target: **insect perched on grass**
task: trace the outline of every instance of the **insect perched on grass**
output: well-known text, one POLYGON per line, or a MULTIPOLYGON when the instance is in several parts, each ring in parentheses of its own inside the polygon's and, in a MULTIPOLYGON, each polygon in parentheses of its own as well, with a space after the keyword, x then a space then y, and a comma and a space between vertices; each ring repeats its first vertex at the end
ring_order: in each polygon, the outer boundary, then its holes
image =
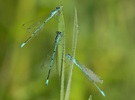
POLYGON ((103 83, 103 81, 104 80, 100 79, 101 78, 97 76, 94 72, 87 68, 83 65, 80 64, 74 57, 74 60, 70 54, 66 54, 68 55, 65 57, 69 58, 67 59, 71 61, 73 60, 73 63, 86 75, 93 83, 103 96, 105 96, 105 93, 97 86, 96 82, 101 83, 103 83))
POLYGON ((38 33, 41 28, 43 28, 44 25, 54 16, 55 16, 62 10, 63 6, 58 6, 60 7, 56 7, 56 9, 52 11, 51 10, 50 16, 41 23, 42 24, 38 26, 40 27, 37 27, 31 35, 26 41, 22 43, 20 47, 22 48, 22 46, 23 48, 25 44, 29 41, 30 41, 31 38, 37 33, 38 33))
POLYGON ((51 60, 50 65, 50 66, 47 78, 46 83, 47 86, 49 82, 50 72, 51 74, 51 72, 54 59, 54 58, 58 44, 62 34, 62 32, 57 31, 56 34, 55 41, 54 48, 51 60))

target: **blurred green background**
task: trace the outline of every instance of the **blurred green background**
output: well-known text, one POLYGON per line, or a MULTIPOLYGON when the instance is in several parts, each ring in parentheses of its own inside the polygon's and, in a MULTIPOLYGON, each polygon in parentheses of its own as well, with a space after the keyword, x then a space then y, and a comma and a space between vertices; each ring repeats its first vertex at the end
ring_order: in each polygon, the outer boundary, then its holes
MULTIPOLYGON (((134 100, 135 96, 135 73, 134 75, 135 67, 135 5, 135 0, 73 0, 19 0, 0 0, 0 100, 59 100, 60 88, 60 81, 57 74, 53 75, 50 79, 49 86, 45 86, 45 82, 46 76, 44 76, 44 70, 40 66, 44 61, 47 57, 47 55, 51 55, 53 49, 53 45, 55 36, 55 31, 57 31, 57 24, 58 22, 57 17, 50 20, 46 25, 45 29, 39 34, 34 37, 24 48, 20 49, 19 46, 27 39, 30 34, 22 29, 22 24, 42 16, 48 16, 49 14, 56 6, 63 5, 63 11, 65 20, 66 48, 66 53, 71 53, 72 48, 72 39, 74 16, 74 7, 76 7, 78 11, 79 31, 77 47, 76 54, 76 58, 83 64, 87 67, 91 69, 105 81, 102 85, 98 84, 101 88, 106 94, 106 97, 103 97, 91 82, 84 76, 80 70, 74 67, 72 80, 70 100, 87 100, 90 94, 92 95, 92 100, 134 100)), ((65 82, 67 82, 67 78, 66 76, 65 82)))

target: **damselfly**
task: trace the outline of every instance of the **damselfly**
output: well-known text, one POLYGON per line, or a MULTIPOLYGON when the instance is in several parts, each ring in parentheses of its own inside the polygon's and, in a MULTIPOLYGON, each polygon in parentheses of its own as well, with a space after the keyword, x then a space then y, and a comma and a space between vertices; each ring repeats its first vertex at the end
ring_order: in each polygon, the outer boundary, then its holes
POLYGON ((55 41, 54 48, 51 60, 50 65, 50 66, 47 78, 46 83, 47 86, 49 82, 50 72, 51 74, 51 72, 54 59, 54 58, 56 51, 60 38, 62 34, 62 32, 57 31, 56 34, 55 41))
POLYGON ((70 54, 67 54, 66 58, 67 57, 71 62, 72 60, 73 59, 73 62, 85 75, 89 78, 100 92, 104 97, 105 95, 105 93, 97 86, 96 82, 100 83, 104 83, 103 82, 102 78, 101 80, 100 77, 97 76, 94 72, 87 68, 83 65, 81 65, 74 57, 74 60, 72 57, 70 54))
POLYGON ((22 47, 20 48, 24 47, 25 44, 29 41, 30 41, 31 38, 42 28, 43 28, 43 27, 51 18, 59 13, 63 6, 58 6, 60 7, 56 7, 56 9, 52 11, 51 11, 50 15, 47 19, 42 22, 44 23, 41 23, 41 25, 35 29, 33 33, 31 35, 26 41, 22 43, 20 47, 22 47))

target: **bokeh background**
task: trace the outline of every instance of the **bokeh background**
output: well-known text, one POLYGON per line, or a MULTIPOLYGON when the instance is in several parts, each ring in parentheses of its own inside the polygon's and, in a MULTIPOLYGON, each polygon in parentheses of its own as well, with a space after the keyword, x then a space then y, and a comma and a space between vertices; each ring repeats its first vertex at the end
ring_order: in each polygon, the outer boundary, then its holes
MULTIPOLYGON (((92 96, 92 100, 134 100, 135 96, 135 73, 134 75, 135 67, 135 4, 135 0, 69 0, 5 0, 0 0, 0 100, 59 100, 60 90, 60 80, 57 73, 51 76, 49 86, 45 86, 45 82, 46 76, 44 76, 46 69, 41 67, 41 65, 47 57, 47 56, 52 54, 53 47, 55 35, 55 32, 58 28, 57 24, 58 22, 57 17, 52 19, 46 24, 45 29, 33 38, 24 48, 20 48, 21 43, 27 39, 31 35, 25 31, 22 27, 23 24, 28 22, 32 20, 35 20, 43 16, 48 16, 49 14, 56 6, 63 5, 63 10, 65 22, 66 46, 66 53, 71 53, 72 47, 72 39, 74 16, 74 7, 76 6, 78 12, 79 30, 76 53, 76 57, 80 63, 84 64, 84 65, 92 70, 104 80, 103 84, 98 84, 101 89, 106 93, 106 97, 103 97, 92 83, 82 73, 78 68, 74 67, 72 80, 70 100, 87 100, 90 94, 92 96)), ((68 75, 65 79, 66 83, 68 75)), ((66 70, 66 74, 69 72, 66 70)))

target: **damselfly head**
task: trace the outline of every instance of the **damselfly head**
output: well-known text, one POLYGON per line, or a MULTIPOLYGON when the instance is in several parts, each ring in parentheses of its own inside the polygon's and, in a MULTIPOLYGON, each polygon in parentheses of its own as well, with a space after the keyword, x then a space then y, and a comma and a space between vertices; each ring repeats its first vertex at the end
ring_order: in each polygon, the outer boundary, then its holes
POLYGON ((63 32, 57 31, 56 30, 56 34, 59 35, 63 32))
POLYGON ((56 7, 57 10, 60 10, 64 7, 61 5, 56 7))
POLYGON ((70 60, 72 60, 72 58, 70 54, 67 54, 66 57, 67 58, 70 60))

